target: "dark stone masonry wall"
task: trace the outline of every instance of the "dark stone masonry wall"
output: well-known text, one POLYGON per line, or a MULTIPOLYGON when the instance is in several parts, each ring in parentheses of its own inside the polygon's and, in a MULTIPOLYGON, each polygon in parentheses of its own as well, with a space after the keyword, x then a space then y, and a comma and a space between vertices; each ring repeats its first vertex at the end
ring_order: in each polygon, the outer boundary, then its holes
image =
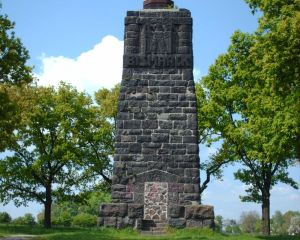
POLYGON ((192 28, 192 19, 189 10, 167 10, 154 10, 132 11, 128 12, 125 21, 124 65, 117 120, 117 134, 116 138, 113 174, 112 196, 113 204, 101 205, 99 224, 116 227, 132 226, 141 229, 143 224, 143 220, 164 221, 174 227, 213 226, 214 213, 212 207, 199 205, 199 152, 197 140, 197 116, 195 90, 193 75, 192 28))

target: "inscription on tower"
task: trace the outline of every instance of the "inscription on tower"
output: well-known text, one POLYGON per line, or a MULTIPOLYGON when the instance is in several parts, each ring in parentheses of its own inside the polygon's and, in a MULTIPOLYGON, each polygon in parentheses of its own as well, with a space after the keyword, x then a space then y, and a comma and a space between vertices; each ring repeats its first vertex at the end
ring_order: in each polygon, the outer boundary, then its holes
POLYGON ((177 17, 179 16, 167 17, 168 21, 166 24, 166 18, 162 17, 158 18, 154 18, 150 16, 141 17, 135 16, 128 16, 126 19, 126 39, 127 46, 125 47, 124 62, 124 67, 131 68, 139 68, 137 67, 146 68, 193 68, 193 59, 191 53, 192 31, 191 33, 192 19, 188 17, 177 17))

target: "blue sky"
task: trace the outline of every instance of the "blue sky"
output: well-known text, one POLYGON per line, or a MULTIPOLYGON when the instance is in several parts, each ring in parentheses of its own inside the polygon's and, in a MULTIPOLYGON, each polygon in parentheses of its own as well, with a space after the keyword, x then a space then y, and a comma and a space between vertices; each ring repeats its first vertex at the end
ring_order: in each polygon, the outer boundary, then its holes
MULTIPOLYGON (((61 80, 69 82, 78 88, 91 94, 102 87, 110 87, 121 81, 124 20, 127 10, 138 10, 142 8, 142 0, 47 0, 2 0, 2 8, 1 13, 7 14, 16 24, 15 32, 29 51, 31 58, 28 63, 33 66, 36 77, 40 79, 39 84, 44 85, 55 85, 61 80)), ((175 4, 180 8, 186 8, 191 10, 194 23, 193 43, 194 47, 195 79, 199 78, 207 73, 210 66, 219 54, 225 52, 230 42, 230 37, 235 30, 239 30, 252 33, 257 27, 257 16, 253 16, 243 0, 211 0, 207 1, 193 0, 175 0, 175 4)), ((216 215, 220 214, 227 218, 233 218, 238 219, 242 211, 256 210, 260 213, 260 206, 256 204, 241 203, 238 196, 244 193, 245 185, 233 179, 233 173, 239 166, 225 168, 224 178, 222 182, 215 180, 210 184, 203 198, 204 204, 214 205, 216 215)), ((280 184, 272 190, 271 205, 271 212, 278 210, 284 211, 291 210, 300 210, 300 191, 292 189, 285 185, 280 184)), ((27 212, 38 213, 43 207, 34 203, 27 207, 16 208, 11 204, 4 206, 0 205, 0 211, 8 211, 14 218, 27 212)), ((201 160, 207 159, 209 155, 215 151, 214 147, 208 149, 201 146, 201 160)), ((290 169, 291 176, 300 184, 300 166, 290 169)))

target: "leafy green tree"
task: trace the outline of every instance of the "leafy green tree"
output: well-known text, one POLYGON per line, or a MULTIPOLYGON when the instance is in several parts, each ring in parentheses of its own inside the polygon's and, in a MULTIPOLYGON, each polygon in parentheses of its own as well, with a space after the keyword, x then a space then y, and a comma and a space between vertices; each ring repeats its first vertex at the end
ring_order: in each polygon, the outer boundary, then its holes
POLYGON ((293 150, 293 156, 300 159, 300 106, 299 102, 300 96, 300 70, 299 66, 300 58, 300 50, 299 46, 300 36, 300 4, 299 0, 290 0, 284 1, 278 0, 274 1, 262 0, 246 0, 253 12, 258 11, 264 13, 259 20, 259 27, 255 36, 255 44, 252 48, 249 56, 253 63, 253 67, 254 74, 248 77, 252 77, 255 83, 262 83, 265 89, 262 93, 269 97, 265 103, 259 99, 253 102, 259 104, 271 104, 275 103, 274 107, 279 107, 275 120, 285 127, 283 133, 283 141, 288 141, 291 147, 286 150, 293 150), (281 101, 281 106, 276 105, 281 101), (287 132, 290 132, 288 136, 287 132))
POLYGON ((250 187, 246 191, 248 195, 240 198, 244 201, 258 202, 262 204, 262 229, 265 236, 270 234, 270 189, 279 182, 286 183, 297 189, 297 183, 288 176, 287 168, 294 165, 297 155, 299 135, 300 106, 299 101, 299 62, 300 58, 299 49, 299 17, 297 13, 299 6, 295 1, 270 1, 260 0, 254 1, 248 0, 253 9, 258 8, 263 11, 263 16, 260 20, 260 26, 256 34, 246 34, 238 31, 232 37, 231 44, 226 54, 219 56, 214 65, 210 68, 209 73, 199 85, 201 89, 199 110, 205 116, 199 119, 199 126, 205 126, 204 131, 200 132, 208 143, 221 140, 221 147, 214 157, 219 160, 214 165, 226 164, 235 161, 240 161, 244 167, 235 173, 235 177, 250 187))
POLYGON ((218 232, 222 232, 223 226, 223 217, 219 215, 218 214, 215 218, 215 230, 218 232))
POLYGON ((23 217, 19 217, 15 219, 12 221, 14 224, 23 225, 27 225, 32 226, 36 224, 35 220, 32 214, 28 213, 26 213, 23 217))
POLYGON ((284 224, 284 220, 283 215, 280 211, 275 211, 275 212, 271 219, 271 230, 272 234, 278 235, 282 235, 286 234, 287 231, 283 229, 284 224))
POLYGON ((8 93, 8 88, 13 85, 20 86, 24 84, 30 83, 32 81, 31 68, 26 65, 26 61, 30 58, 28 52, 23 45, 20 39, 16 37, 14 31, 13 31, 15 24, 8 19, 8 17, 0 14, 0 84, 0 130, 1 134, 0 139, 0 151, 4 150, 7 145, 13 143, 12 134, 13 130, 15 129, 18 122, 19 121, 17 112, 17 108, 14 102, 12 102, 8 93))
POLYGON ((287 211, 287 212, 283 214, 284 223, 283 224, 283 228, 282 226, 284 233, 284 234, 288 234, 288 230, 290 226, 291 222, 291 219, 294 217, 300 216, 300 212, 296 211, 287 211))
POLYGON ((13 30, 16 24, 9 20, 7 16, 0 15, 0 32, 1 36, 0 41, 0 83, 2 84, 6 83, 13 84, 17 84, 28 83, 32 81, 31 68, 26 65, 26 61, 30 58, 28 52, 23 45, 20 39, 15 36, 15 32, 13 30))
MULTIPOLYGON (((52 208, 51 214, 52 224, 58 226, 71 226, 72 224, 73 218, 79 214, 85 214, 92 215, 97 217, 99 213, 99 205, 102 203, 107 203, 111 202, 111 195, 109 191, 102 186, 101 187, 100 191, 97 190, 89 192, 89 194, 84 193, 80 199, 84 199, 84 201, 69 201, 57 202, 53 203, 52 208)), ((44 210, 37 215, 38 223, 43 225, 44 221, 44 210)))
POLYGON ((30 201, 37 201, 44 205, 45 209, 44 214, 44 226, 48 228, 51 227, 51 209, 53 201, 58 201, 75 198, 79 190, 92 188, 94 184, 96 185, 100 178, 92 172, 88 161, 91 159, 91 153, 87 151, 87 145, 93 140, 98 148, 94 153, 103 156, 97 161, 106 161, 102 163, 97 163, 97 171, 100 172, 105 170, 108 163, 106 154, 108 154, 106 147, 112 139, 111 134, 110 125, 100 114, 97 107, 93 103, 92 99, 84 93, 80 93, 69 85, 61 84, 57 91, 53 88, 29 88, 25 98, 20 98, 20 102, 26 102, 27 98, 31 101, 23 115, 21 125, 15 133, 18 142, 9 149, 13 154, 0 161, 0 200, 5 203, 12 201, 17 205, 23 205, 30 201))
POLYGON ((118 110, 118 103, 120 92, 120 86, 121 85, 117 84, 110 90, 105 88, 101 89, 95 93, 95 98, 100 108, 102 115, 112 120, 113 125, 115 126, 116 118, 118 110))
POLYGON ((289 235, 299 235, 300 237, 300 216, 296 216, 291 218, 290 226, 288 230, 289 235))
POLYGON ((258 231, 257 226, 260 221, 261 221, 259 216, 257 212, 253 211, 249 211, 251 212, 243 212, 240 217, 240 224, 243 232, 248 233, 257 233, 258 231))
MULTIPOLYGON (((206 145, 206 147, 211 147, 214 142, 217 142, 222 139, 221 134, 216 127, 214 123, 217 117, 218 112, 213 113, 213 106, 210 106, 208 97, 206 92, 201 84, 197 83, 195 87, 196 89, 197 106, 198 106, 197 112, 198 118, 199 144, 206 145)), ((222 179, 223 168, 231 164, 233 164, 234 160, 231 153, 229 148, 224 144, 222 149, 219 149, 219 151, 211 156, 210 155, 208 160, 200 162, 200 170, 205 173, 205 178, 201 180, 200 191, 200 195, 202 195, 212 178, 213 177, 220 180, 222 179)))
POLYGON ((226 233, 231 234, 237 234, 241 233, 240 227, 239 226, 236 221, 237 220, 230 219, 226 219, 223 224, 225 228, 226 229, 224 229, 226 233))
POLYGON ((12 219, 10 215, 6 212, 0 212, 0 223, 10 223, 12 219))

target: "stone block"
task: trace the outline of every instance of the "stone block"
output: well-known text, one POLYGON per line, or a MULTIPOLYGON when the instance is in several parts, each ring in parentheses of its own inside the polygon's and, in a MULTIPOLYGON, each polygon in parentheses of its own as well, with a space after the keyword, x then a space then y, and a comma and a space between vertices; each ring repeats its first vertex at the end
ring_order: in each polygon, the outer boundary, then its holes
POLYGON ((184 176, 187 177, 194 178, 198 178, 200 173, 199 174, 199 169, 197 168, 186 168, 184 171, 184 176))
POLYGON ((206 219, 202 221, 203 225, 203 227, 205 227, 214 229, 215 228, 215 224, 214 219, 206 219))
POLYGON ((125 192, 126 190, 126 185, 114 184, 116 185, 112 185, 112 191, 118 191, 125 192))
POLYGON ((168 225, 171 227, 179 229, 181 228, 185 228, 186 226, 186 220, 184 219, 172 218, 168 220, 168 225))
POLYGON ((129 218, 127 217, 121 218, 123 217, 117 217, 117 221, 116 225, 117 229, 121 229, 126 227, 128 226, 128 222, 129 218))
POLYGON ((169 141, 169 135, 167 134, 152 134, 152 142, 157 143, 168 143, 169 141))
POLYGON ((184 184, 184 193, 199 193, 199 185, 197 184, 184 184))
POLYGON ((97 227, 103 226, 104 224, 104 217, 98 217, 97 220, 97 227))
POLYGON ((188 144, 187 147, 187 153, 190 154, 197 154, 199 151, 198 145, 196 144, 188 144))
POLYGON ((158 127, 158 121, 148 120, 144 121, 142 121, 142 129, 157 129, 158 127))
POLYGON ((141 129, 141 121, 139 120, 125 120, 124 123, 124 129, 141 129))
POLYGON ((151 142, 151 136, 147 135, 139 135, 141 136, 137 136, 137 141, 138 143, 151 142))
POLYGON ((185 212, 185 207, 180 205, 169 205, 168 211, 169 215, 169 217, 174 218, 184 218, 185 212))
POLYGON ((116 228, 117 226, 117 217, 104 217, 104 221, 103 224, 104 226, 116 228))
POLYGON ((116 204, 102 204, 100 207, 100 217, 124 217, 126 216, 128 211, 127 208, 127 204, 125 203, 120 203, 116 204))
POLYGON ((183 200, 186 201, 191 202, 189 201, 194 201, 199 202, 200 198, 200 194, 194 193, 185 193, 183 196, 183 200))
POLYGON ((193 228, 201 228, 203 227, 202 220, 198 219, 200 220, 186 220, 186 227, 193 228))
POLYGON ((130 143, 128 147, 129 153, 137 154, 141 153, 141 151, 142 147, 140 143, 130 143))
POLYGON ((192 143, 197 144, 197 137, 195 136, 184 136, 183 139, 183 143, 192 143))
POLYGON ((144 210, 144 205, 140 204, 128 204, 128 217, 131 218, 143 218, 144 210))
POLYGON ((190 206, 186 206, 185 213, 185 218, 188 219, 214 219, 214 209, 212 206, 202 205, 192 205, 190 206))

